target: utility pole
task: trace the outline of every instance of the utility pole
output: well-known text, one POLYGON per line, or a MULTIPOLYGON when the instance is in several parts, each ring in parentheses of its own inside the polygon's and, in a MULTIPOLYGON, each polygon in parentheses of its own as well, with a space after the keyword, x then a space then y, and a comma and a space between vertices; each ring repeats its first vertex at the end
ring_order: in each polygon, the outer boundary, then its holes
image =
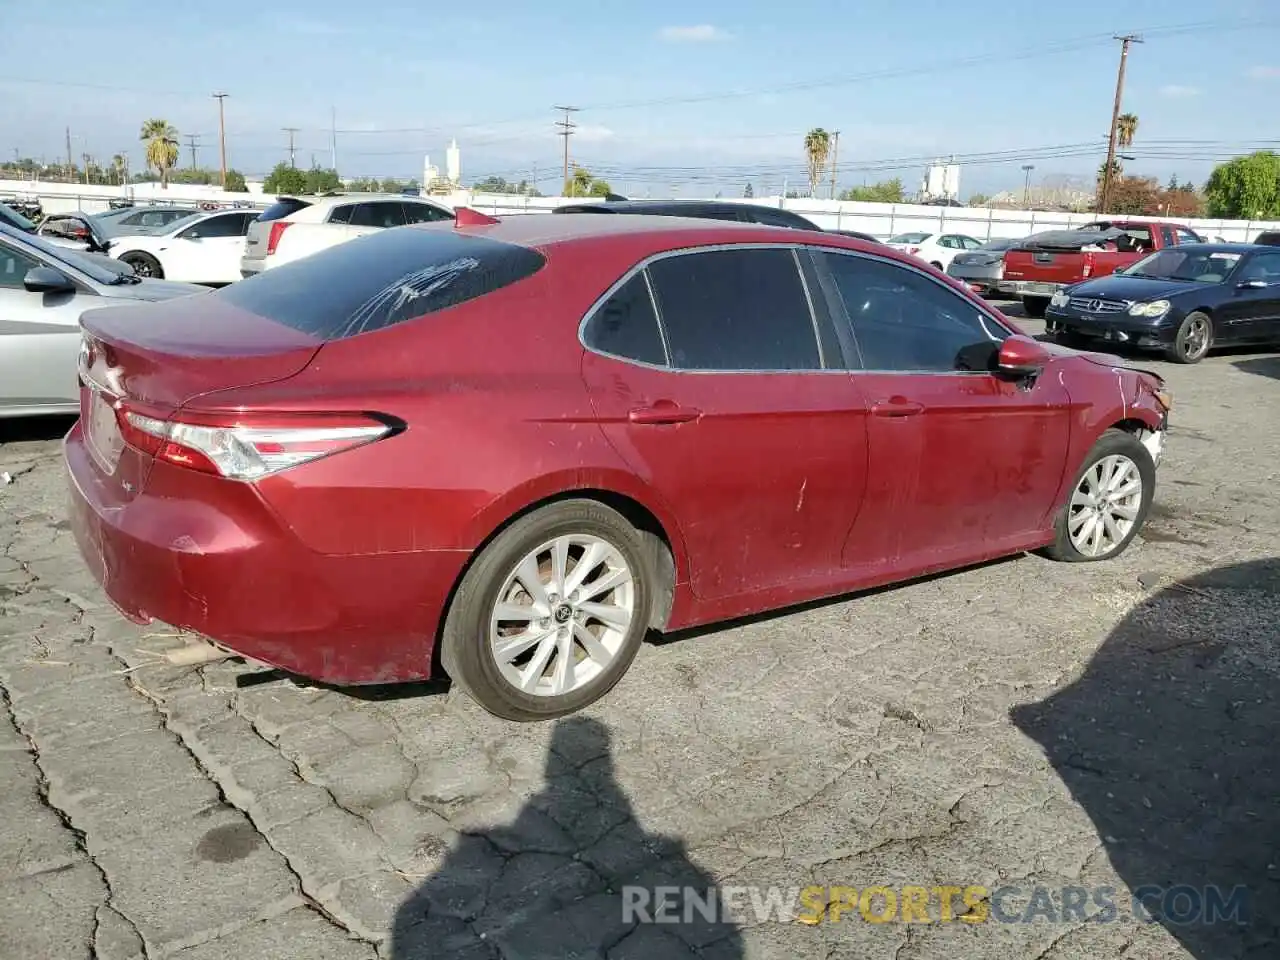
POLYGON ((1031 173, 1035 168, 1033 164, 1024 164, 1021 169, 1025 172, 1024 193, 1024 208, 1028 206, 1029 200, 1029 182, 1031 173))
POLYGON ((837 169, 838 147, 840 133, 838 130, 832 132, 832 149, 830 179, 830 199, 836 199, 836 185, 837 169))
POLYGON ((71 136, 69 126, 66 129, 66 145, 67 167, 67 175, 69 181, 72 177, 73 163, 72 157, 71 136))
POLYGON ((570 119, 571 115, 580 109, 573 106, 556 106, 552 109, 564 112, 564 121, 556 121, 556 125, 562 128, 561 132, 556 135, 563 137, 564 143, 564 176, 565 188, 572 196, 573 186, 570 180, 569 171, 569 139, 576 125, 570 119))
POLYGON ((219 123, 221 186, 224 191, 226 187, 227 171, 226 154, 224 102, 227 95, 223 92, 219 92, 212 95, 219 103, 219 123))
POLYGON ((1107 157, 1103 173, 1103 180, 1096 212, 1100 215, 1105 215, 1110 197, 1115 159, 1118 125, 1121 107, 1127 60, 1131 44, 1143 42, 1140 37, 1133 35, 1114 36, 1113 39, 1121 41, 1122 47, 1118 71, 1108 145, 1107 157))
POLYGON ((295 157, 296 157, 295 138, 296 133, 299 132, 299 128, 286 127, 282 130, 289 135, 289 148, 290 166, 296 168, 295 157))
POLYGON ((198 135, 188 135, 187 138, 188 142, 188 146, 191 152, 191 169, 194 170, 197 168, 197 158, 196 151, 198 144, 198 135))

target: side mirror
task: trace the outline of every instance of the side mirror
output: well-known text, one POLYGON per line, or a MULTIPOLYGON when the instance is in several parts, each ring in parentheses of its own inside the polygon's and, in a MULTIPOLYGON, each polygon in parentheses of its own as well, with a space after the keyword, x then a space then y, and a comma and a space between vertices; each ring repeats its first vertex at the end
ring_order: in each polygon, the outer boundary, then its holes
POLYGON ((53 268, 40 266, 30 269, 24 277, 23 285, 27 291, 35 293, 59 293, 74 292, 76 288, 74 283, 63 273, 53 268))
POLYGON ((1237 289, 1243 290, 1260 289, 1265 289, 1268 285, 1267 281, 1260 279, 1251 279, 1242 281, 1237 284, 1237 289))
POLYGON ((1026 336, 1016 335, 1003 340, 997 355, 997 367, 1000 372, 1014 376, 1027 376, 1038 373, 1047 365, 1051 358, 1051 354, 1040 342, 1026 336))

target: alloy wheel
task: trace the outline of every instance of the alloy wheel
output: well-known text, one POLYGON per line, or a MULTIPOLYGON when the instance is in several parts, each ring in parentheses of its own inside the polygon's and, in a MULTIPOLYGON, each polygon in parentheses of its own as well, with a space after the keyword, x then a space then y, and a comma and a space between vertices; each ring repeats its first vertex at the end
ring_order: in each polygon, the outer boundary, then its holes
POLYGON ((1103 457, 1085 472, 1070 501, 1067 529, 1072 545, 1084 556, 1098 558, 1112 553, 1124 543, 1132 531, 1142 505, 1143 481, 1137 464, 1127 456, 1117 454, 1103 457))
POLYGON ((610 666, 622 647, 635 615, 636 586, 634 575, 622 552, 607 540, 593 535, 570 533, 544 543, 529 553, 510 571, 499 590, 489 620, 489 647, 504 680, 527 695, 551 697, 565 695, 591 682, 610 666))
POLYGON ((1200 359, 1207 350, 1209 343, 1209 324, 1206 318, 1199 316, 1191 317, 1184 335, 1182 347, 1183 355, 1188 360, 1200 359))

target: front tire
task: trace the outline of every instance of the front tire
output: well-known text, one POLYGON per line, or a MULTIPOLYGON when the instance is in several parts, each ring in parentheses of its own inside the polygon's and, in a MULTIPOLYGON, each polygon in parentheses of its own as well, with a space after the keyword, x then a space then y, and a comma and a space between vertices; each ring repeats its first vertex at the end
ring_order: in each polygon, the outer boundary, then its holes
POLYGON ((1043 297, 1029 297, 1025 296, 1021 298, 1026 316, 1033 318, 1043 318, 1051 299, 1043 297))
POLYGON ((636 654, 649 626, 653 579, 639 532, 620 514, 597 501, 568 499, 536 510, 513 523, 485 547, 464 576, 447 613, 441 640, 441 661, 450 678, 491 714, 513 721, 547 720, 573 713, 604 696, 623 676, 636 654))
POLYGON ((1073 483, 1066 505, 1060 510, 1055 526, 1055 542, 1043 551, 1050 558, 1064 562, 1090 562, 1115 558, 1122 554, 1142 527, 1153 499, 1155 487, 1155 465, 1147 448, 1132 434, 1113 427, 1102 435, 1087 456, 1073 483))
POLYGON ((138 251, 126 253, 120 256, 120 261, 132 267, 137 275, 146 279, 164 279, 163 269, 157 258, 145 252, 138 251))
POLYGON ((1170 358, 1175 362, 1186 364, 1198 363, 1206 356, 1213 343, 1213 328, 1212 321, 1208 314, 1198 311, 1194 311, 1186 316, 1179 327, 1173 344, 1169 350, 1170 358))

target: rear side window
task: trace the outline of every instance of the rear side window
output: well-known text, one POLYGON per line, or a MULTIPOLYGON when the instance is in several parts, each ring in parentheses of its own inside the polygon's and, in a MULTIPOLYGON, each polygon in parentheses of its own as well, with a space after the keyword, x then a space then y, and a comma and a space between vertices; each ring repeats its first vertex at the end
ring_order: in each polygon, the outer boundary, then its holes
POLYGON ((344 224, 350 223, 354 205, 344 205, 333 208, 330 214, 327 222, 331 223, 344 224))
POLYGON ((673 367, 688 370, 813 370, 822 368, 812 314, 793 252, 786 249, 736 249, 683 254, 660 259, 648 266, 673 367))
POLYGON ((643 273, 634 276, 611 296, 591 317, 584 332, 584 342, 591 349, 622 358, 658 365, 666 364, 666 354, 653 304, 643 273))
POLYGON ((258 222, 267 222, 281 219, 311 205, 309 202, 290 197, 278 200, 266 208, 257 218, 258 222))
POLYGON ((226 287, 212 294, 239 308, 329 342, 385 328, 451 307, 511 285, 536 273, 546 262, 542 254, 532 249, 486 238, 426 230, 422 231, 382 231, 329 248, 226 287))
POLYGON ((408 201, 401 204, 407 224, 434 222, 454 219, 449 213, 430 204, 408 201))
POLYGON ((405 225, 405 217, 402 204, 398 201, 364 202, 356 206, 352 214, 350 222, 352 226, 383 228, 388 228, 405 225))

